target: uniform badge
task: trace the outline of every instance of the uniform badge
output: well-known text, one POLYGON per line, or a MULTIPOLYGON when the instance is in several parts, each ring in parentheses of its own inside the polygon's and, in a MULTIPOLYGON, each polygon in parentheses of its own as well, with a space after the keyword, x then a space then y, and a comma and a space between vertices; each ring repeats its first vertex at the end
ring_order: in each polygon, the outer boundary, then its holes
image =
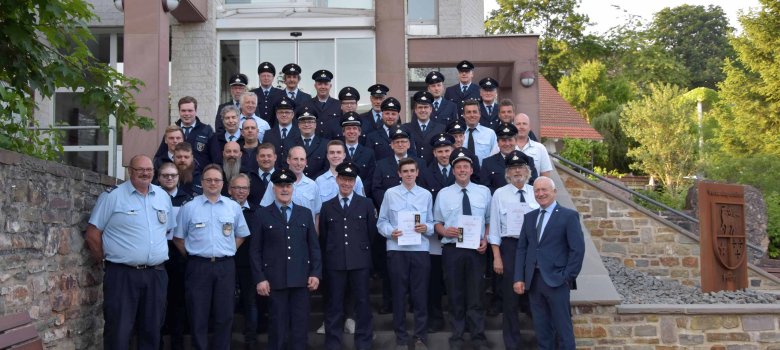
POLYGON ((229 236, 231 235, 233 230, 233 226, 232 223, 224 223, 222 228, 224 237, 225 236, 229 236))
POLYGON ((157 212, 157 216, 159 223, 164 224, 167 222, 167 214, 166 212, 162 210, 158 210, 157 212))
POLYGON ((296 68, 294 67, 292 67, 288 70, 291 72, 295 72, 296 70, 296 68))
POLYGON ((203 152, 205 149, 206 144, 204 143, 198 142, 196 146, 196 147, 199 152, 203 152))

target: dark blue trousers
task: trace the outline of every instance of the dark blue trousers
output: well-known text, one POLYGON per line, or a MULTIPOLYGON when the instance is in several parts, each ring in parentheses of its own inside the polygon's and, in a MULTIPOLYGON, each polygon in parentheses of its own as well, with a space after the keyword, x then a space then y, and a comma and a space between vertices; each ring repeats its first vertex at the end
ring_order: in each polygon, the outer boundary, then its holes
POLYGON ((195 256, 190 256, 186 267, 185 284, 186 289, 185 293, 187 308, 190 318, 190 325, 192 344, 196 350, 217 349, 229 349, 231 344, 235 291, 235 264, 232 257, 224 258, 215 261, 195 256), (212 328, 213 334, 211 347, 208 346, 209 319, 213 320, 212 328))
POLYGON ((430 271, 430 260, 428 251, 415 252, 407 251, 391 251, 387 251, 387 264, 391 282, 393 299, 392 303, 393 315, 393 324, 396 336, 396 345, 407 345, 409 341, 405 323, 406 317, 406 305, 407 291, 414 311, 414 337, 423 341, 427 341, 427 308, 428 286, 430 271))
POLYGON ((445 271, 445 284, 447 289, 452 327, 452 334, 450 340, 451 345, 462 344, 467 321, 471 339, 472 345, 486 344, 484 329, 485 314, 483 304, 484 282, 483 275, 485 267, 485 256, 472 249, 455 248, 455 244, 444 244, 442 250, 442 261, 445 271))
POLYGON ((310 305, 310 293, 306 287, 295 287, 297 288, 272 289, 270 295, 270 310, 269 339, 268 349, 273 350, 303 350, 307 348, 310 305))
POLYGON ((252 272, 250 266, 237 266, 236 269, 240 292, 239 297, 244 318, 244 340, 247 345, 252 346, 257 343, 257 332, 260 315, 258 308, 258 296, 256 286, 253 282, 252 272))
POLYGON ((442 329, 444 326, 444 322, 442 304, 442 300, 444 293, 444 283, 442 261, 441 255, 435 255, 429 254, 431 268, 429 281, 428 304, 428 329, 442 329))
POLYGON ((138 334, 138 349, 145 350, 156 350, 160 346, 161 332, 165 316, 165 309, 168 279, 167 274, 162 264, 155 268, 137 269, 123 265, 106 262, 103 285, 104 301, 104 349, 117 350, 128 350, 134 326, 138 334))
POLYGON ((325 269, 325 277, 327 292, 327 298, 325 324, 326 339, 325 344, 327 349, 342 349, 342 339, 344 332, 345 310, 346 300, 348 291, 354 302, 354 317, 356 326, 354 337, 355 349, 370 349, 373 339, 372 312, 369 297, 370 272, 368 268, 353 270, 339 270, 325 269))
POLYGON ((169 258, 165 263, 165 268, 167 272, 169 281, 167 291, 167 303, 165 321, 165 326, 169 334, 171 350, 183 350, 183 335, 187 320, 186 316, 184 279, 186 263, 185 259, 181 254, 176 246, 169 240, 168 242, 169 258))
POLYGON ((558 336, 558 349, 569 350, 575 349, 575 340, 573 332, 573 327, 571 319, 570 298, 570 287, 566 284, 556 287, 550 287, 544 281, 539 270, 536 270, 533 277, 529 294, 531 308, 533 315, 533 321, 539 349, 556 349, 556 333, 558 336))
POLYGON ((503 296, 502 302, 503 320, 503 338, 506 349, 518 349, 520 340, 519 325, 519 318, 518 313, 520 304, 524 299, 527 304, 528 294, 518 295, 513 291, 513 282, 515 270, 515 264, 516 248, 518 241, 516 238, 507 238, 501 239, 500 252, 504 269, 503 276, 501 277, 502 285, 501 285, 503 296))

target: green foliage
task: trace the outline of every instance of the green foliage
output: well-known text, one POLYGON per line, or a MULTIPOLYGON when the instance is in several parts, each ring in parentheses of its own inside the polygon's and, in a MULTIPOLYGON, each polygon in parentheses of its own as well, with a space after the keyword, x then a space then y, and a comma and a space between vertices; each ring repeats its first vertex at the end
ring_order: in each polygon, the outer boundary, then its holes
POLYGON ((563 141, 563 149, 560 153, 561 156, 585 168, 591 169, 598 164, 605 164, 607 157, 607 147, 603 143, 593 140, 575 139, 565 138, 563 141))
POLYGON ((630 171, 629 165, 631 161, 627 154, 629 147, 636 147, 636 142, 629 138, 624 132, 620 123, 620 116, 623 110, 622 105, 614 110, 597 116, 591 121, 591 125, 602 135, 604 144, 606 148, 606 163, 602 165, 606 168, 615 170, 619 172, 626 173, 630 171))
POLYGON ((678 87, 667 85, 649 85, 649 94, 640 100, 629 102, 621 115, 621 125, 627 136, 637 141, 638 145, 629 149, 628 154, 637 161, 631 167, 642 171, 660 180, 671 193, 677 193, 685 182, 684 178, 695 173, 698 160, 697 143, 698 128, 691 117, 693 106, 687 104, 680 98, 685 92, 678 87))
POLYGON ((537 33, 541 35, 539 45, 540 71, 552 85, 556 86, 563 73, 575 66, 574 61, 577 55, 575 49, 583 40, 583 32, 588 22, 588 16, 576 12, 580 0, 498 0, 499 9, 492 11, 489 17, 485 22, 486 32, 494 34, 517 33, 537 33))
POLYGON ((118 126, 138 127, 148 129, 153 127, 152 119, 140 116, 133 94, 142 82, 124 76, 105 64, 98 63, 87 46, 87 42, 94 39, 87 26, 88 22, 96 19, 90 4, 83 0, 25 0, 2 6, 0 15, 0 83, 0 147, 48 159, 55 159, 60 156, 62 148, 56 133, 33 130, 38 124, 33 115, 36 108, 34 96, 41 98, 51 98, 58 88, 83 89, 80 103, 94 107, 100 126, 107 127, 109 114, 114 114, 118 126))
POLYGON ((749 156, 735 157, 727 155, 723 153, 716 153, 708 155, 704 163, 704 170, 707 178, 732 183, 746 184, 756 187, 764 193, 780 193, 780 181, 778 181, 778 174, 780 174, 780 155, 770 154, 761 154, 749 156))
MULTIPOLYGON (((666 189, 658 190, 638 190, 638 192, 673 209, 680 210, 684 209, 686 194, 687 196, 687 186, 681 186, 679 190, 670 190, 666 189)), ((650 202, 636 196, 633 196, 633 201, 638 204, 650 210, 663 210, 663 209, 650 202)), ((690 185, 688 182, 686 185, 690 185)))
POLYGON ((768 249, 768 257, 775 259, 780 258, 780 192, 773 192, 764 196, 767 206, 767 215, 768 217, 767 232, 770 243, 768 249))
POLYGON ((589 122, 597 115, 615 110, 620 105, 630 100, 633 94, 631 84, 623 78, 610 78, 607 73, 607 67, 599 61, 593 60, 587 62, 580 66, 571 74, 562 78, 558 86, 558 90, 562 97, 575 107, 589 122))
POLYGON ((717 83, 723 80, 724 76, 722 69, 724 59, 734 57, 734 51, 728 41, 728 36, 733 31, 723 10, 720 6, 696 6, 687 4, 672 8, 665 8, 655 14, 648 33, 652 42, 663 50, 668 52, 685 67, 686 79, 690 81, 688 88, 703 87, 714 89, 717 83))

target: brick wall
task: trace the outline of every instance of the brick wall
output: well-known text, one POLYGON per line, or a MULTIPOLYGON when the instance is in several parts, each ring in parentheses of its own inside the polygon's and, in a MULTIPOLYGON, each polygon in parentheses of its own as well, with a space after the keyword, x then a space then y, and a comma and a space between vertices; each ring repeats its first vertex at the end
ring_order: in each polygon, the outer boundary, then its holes
POLYGON ((0 149, 0 188, 4 194, 0 200, 0 293, 0 315, 27 311, 35 321, 36 326, 47 347, 62 349, 100 348, 102 330, 102 272, 89 257, 84 240, 84 233, 90 212, 99 194, 116 180, 107 176, 56 163, 43 161, 0 149))
MULTIPOLYGON (((594 243, 601 255, 620 258, 626 266, 660 278, 676 280, 685 285, 700 285, 699 244, 697 235, 680 228, 626 199, 616 196, 598 187, 592 182, 564 167, 558 166, 558 172, 582 218, 585 226, 589 230, 594 243)), ((755 270, 749 268, 749 287, 755 289, 780 290, 780 284, 755 270)))

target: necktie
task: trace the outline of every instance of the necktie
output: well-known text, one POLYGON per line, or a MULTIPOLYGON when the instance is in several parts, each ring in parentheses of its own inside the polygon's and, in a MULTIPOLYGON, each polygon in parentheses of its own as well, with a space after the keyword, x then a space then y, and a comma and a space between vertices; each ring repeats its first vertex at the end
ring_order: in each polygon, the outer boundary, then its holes
POLYGON ((442 175, 446 180, 448 176, 448 170, 445 166, 443 169, 442 167, 442 175))
POLYGON ((240 104, 239 101, 235 101, 234 104, 236 108, 240 108, 240 104))
POLYGON ((326 102, 321 102, 321 107, 324 111, 326 104, 326 102))
POLYGON ((342 198, 343 203, 342 207, 345 211, 347 209, 348 205, 348 198, 344 197, 345 198, 342 198))
POLYGON ((288 128, 284 127, 282 129, 282 139, 285 139, 287 136, 287 129, 288 128))
POLYGON ((266 185, 267 187, 268 183, 268 178, 269 174, 268 172, 264 172, 262 176, 262 180, 265 186, 266 185))
POLYGON ((434 102, 433 105, 434 106, 434 110, 438 111, 439 106, 439 102, 434 102))
POLYGON ((187 139, 190 133, 190 130, 193 128, 190 126, 188 127, 184 127, 185 132, 184 134, 184 138, 187 139))
POLYGON ((281 207, 281 212, 286 224, 289 220, 288 221, 288 216, 287 214, 289 209, 290 209, 287 205, 281 207))
POLYGON ((518 190, 517 193, 519 193, 520 197, 520 202, 522 203, 526 202, 524 195, 523 190, 518 190))
POLYGON ((471 215, 471 207, 469 198, 467 193, 467 189, 463 187, 462 191, 463 195, 462 202, 462 214, 465 215, 471 215))
POLYGON ((493 105, 487 105, 486 107, 488 114, 488 115, 492 115, 492 111, 493 105))
POLYGON ((536 227, 537 233, 537 242, 541 241, 542 235, 542 231, 545 213, 546 213, 546 210, 542 209, 540 213, 538 222, 536 227))
POLYGON ((421 124, 421 131, 424 132, 426 131, 427 124, 421 124))
POLYGON ((465 94, 467 90, 467 86, 466 85, 462 85, 462 93, 465 94))
POLYGON ((375 115, 375 123, 378 124, 380 123, 381 119, 381 114, 378 112, 376 112, 375 115))
POLYGON ((306 148, 308 149, 310 145, 311 139, 312 138, 304 138, 305 149, 306 148))
POLYGON ((229 137, 229 141, 234 141, 235 137, 236 136, 232 135, 229 137))
POLYGON ((264 90, 264 94, 263 92, 265 98, 267 98, 269 93, 269 90, 264 90))
POLYGON ((356 147, 353 146, 349 147, 349 150, 350 158, 354 157, 354 154, 355 148, 356 147))
POLYGON ((295 93, 293 92, 289 92, 290 99, 294 100, 295 98, 295 93))
POLYGON ((467 149, 473 154, 475 154, 475 148, 473 134, 476 128, 469 128, 468 142, 467 149))

